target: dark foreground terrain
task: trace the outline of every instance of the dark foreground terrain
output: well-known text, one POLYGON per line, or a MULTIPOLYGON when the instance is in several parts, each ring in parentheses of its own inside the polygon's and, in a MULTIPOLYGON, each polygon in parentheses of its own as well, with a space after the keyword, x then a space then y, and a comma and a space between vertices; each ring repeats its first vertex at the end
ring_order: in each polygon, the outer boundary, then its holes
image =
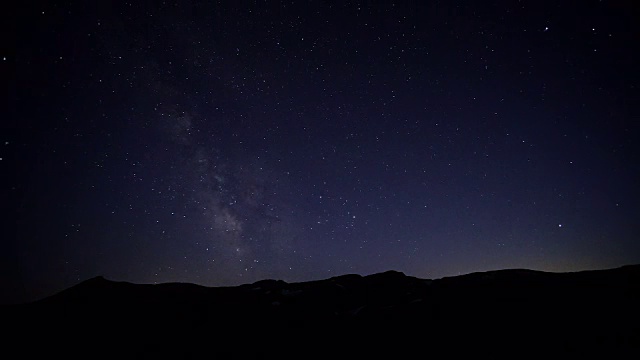
POLYGON ((322 355, 333 357, 383 355, 434 357, 461 355, 500 354, 518 358, 539 354, 554 358, 564 354, 585 355, 601 354, 617 358, 635 358, 640 352, 640 264, 608 270, 567 273, 550 273, 526 270, 503 270, 432 280, 419 279, 392 271, 368 276, 348 275, 312 282, 296 283, 268 280, 236 287, 210 288, 189 284, 140 285, 94 278, 35 303, 2 308, 4 352, 22 358, 61 355, 65 358, 141 358, 293 357, 306 358, 322 355))

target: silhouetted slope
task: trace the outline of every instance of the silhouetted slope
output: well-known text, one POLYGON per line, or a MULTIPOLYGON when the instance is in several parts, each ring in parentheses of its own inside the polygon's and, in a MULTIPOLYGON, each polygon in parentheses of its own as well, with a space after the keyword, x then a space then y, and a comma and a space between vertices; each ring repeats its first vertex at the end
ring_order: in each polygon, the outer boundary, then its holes
POLYGON ((102 355, 165 357, 189 355, 212 355, 220 351, 245 351, 260 352, 275 348, 310 351, 343 348, 362 354, 383 348, 400 350, 428 348, 432 351, 465 352, 484 351, 497 352, 558 351, 574 353, 597 351, 638 352, 639 342, 640 265, 608 270, 567 273, 550 273, 526 270, 502 270, 431 280, 418 279, 393 271, 366 276, 348 275, 317 281, 290 284, 282 281, 266 280, 236 287, 210 288, 189 284, 140 285, 94 278, 35 303, 5 308, 7 324, 18 340, 32 340, 39 344, 49 343, 51 348, 25 347, 33 354, 60 352, 81 357, 85 349, 103 349, 91 357, 102 355))

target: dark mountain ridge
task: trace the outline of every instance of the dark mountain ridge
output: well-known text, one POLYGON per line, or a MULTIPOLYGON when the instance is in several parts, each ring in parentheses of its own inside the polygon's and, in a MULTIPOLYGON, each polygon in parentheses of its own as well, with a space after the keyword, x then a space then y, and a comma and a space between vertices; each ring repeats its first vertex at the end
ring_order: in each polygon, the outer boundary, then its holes
POLYGON ((529 350, 570 352, 617 351, 629 353, 638 352, 640 345, 640 264, 615 269, 569 273, 552 273, 520 269, 483 272, 432 280, 416 278, 394 271, 364 276, 350 274, 317 281, 290 283, 279 280, 266 280, 234 287, 210 287, 181 283, 146 285, 111 281, 97 276, 52 296, 33 303, 4 308, 5 322, 19 339, 56 340, 52 350, 64 350, 60 345, 83 339, 76 347, 104 347, 105 342, 111 344, 105 354, 127 348, 132 357, 179 357, 185 350, 192 356, 237 350, 261 352, 285 341, 287 349, 322 349, 343 348, 361 353, 381 349, 419 349, 425 347, 435 350, 459 352, 474 351, 508 352, 529 350))

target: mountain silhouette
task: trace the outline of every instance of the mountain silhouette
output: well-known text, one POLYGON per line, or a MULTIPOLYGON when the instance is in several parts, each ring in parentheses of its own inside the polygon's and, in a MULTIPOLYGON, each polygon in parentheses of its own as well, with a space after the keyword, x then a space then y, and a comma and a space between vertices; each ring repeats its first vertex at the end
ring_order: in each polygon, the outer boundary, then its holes
POLYGON ((396 354, 479 354, 483 353, 510 354, 518 358, 536 352, 547 354, 640 354, 640 264, 615 269, 566 273, 553 273, 520 269, 483 272, 432 280, 412 277, 394 270, 366 276, 350 274, 317 281, 290 283, 279 280, 266 280, 234 287, 206 287, 182 282, 153 285, 111 281, 101 277, 92 278, 54 295, 32 303, 3 307, 4 328, 12 335, 5 338, 9 347, 16 346, 25 357, 60 355, 68 357, 172 358, 275 355, 305 357, 325 354, 379 355, 384 351, 396 354))

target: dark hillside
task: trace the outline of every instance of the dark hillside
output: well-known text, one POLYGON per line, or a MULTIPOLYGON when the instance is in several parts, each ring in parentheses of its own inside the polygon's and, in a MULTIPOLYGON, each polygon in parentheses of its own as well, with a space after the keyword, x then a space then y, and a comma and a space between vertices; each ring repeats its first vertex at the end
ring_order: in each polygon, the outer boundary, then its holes
POLYGON ((207 356, 220 352, 257 353, 267 354, 273 351, 328 351, 347 350, 363 354, 381 350, 402 352, 419 349, 451 353, 488 352, 522 354, 549 351, 578 354, 594 352, 634 353, 639 351, 640 330, 640 266, 628 266, 617 269, 571 273, 550 273, 526 270, 502 270, 431 280, 418 279, 393 271, 366 276, 346 275, 319 281, 296 283, 268 280, 236 287, 210 288, 189 284, 140 285, 93 278, 38 302, 5 308, 5 326, 11 331, 11 344, 22 344, 21 349, 28 355, 63 353, 72 356, 106 356, 172 358, 187 354, 207 356))

